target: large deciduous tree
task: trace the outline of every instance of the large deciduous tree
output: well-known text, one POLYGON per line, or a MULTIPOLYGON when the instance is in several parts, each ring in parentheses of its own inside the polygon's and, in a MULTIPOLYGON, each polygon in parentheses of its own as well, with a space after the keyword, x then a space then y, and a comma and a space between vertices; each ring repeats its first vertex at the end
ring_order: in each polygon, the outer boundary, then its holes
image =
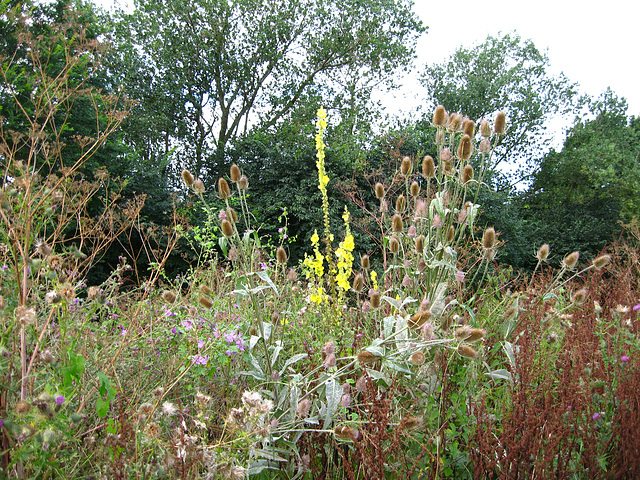
POLYGON ((137 0, 134 13, 121 16, 115 31, 119 68, 127 94, 141 102, 134 111, 127 129, 129 140, 146 159, 156 162, 161 158, 167 175, 172 167, 188 168, 199 176, 216 175, 225 171, 225 148, 231 140, 254 127, 265 130, 287 119, 301 100, 311 95, 321 98, 329 108, 339 99, 338 111, 353 130, 358 128, 359 117, 352 111, 365 104, 373 88, 382 83, 390 85, 397 69, 407 66, 413 58, 415 38, 426 29, 412 11, 410 0, 282 0, 278 1, 252 0, 137 0))

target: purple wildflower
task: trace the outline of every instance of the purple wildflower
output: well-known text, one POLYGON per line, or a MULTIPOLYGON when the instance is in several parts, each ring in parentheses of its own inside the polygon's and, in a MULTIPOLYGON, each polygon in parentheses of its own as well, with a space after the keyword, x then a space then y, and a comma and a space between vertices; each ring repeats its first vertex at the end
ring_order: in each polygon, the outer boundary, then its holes
POLYGON ((601 414, 598 412, 594 414, 592 418, 594 420, 595 420, 601 417, 601 414))
POLYGON ((626 355, 622 355, 621 357, 621 361, 624 362, 626 362, 630 360, 630 357, 626 355))
POLYGON ((61 405, 64 403, 65 399, 65 397, 61 395, 60 395, 55 398, 55 403, 60 406, 61 405))

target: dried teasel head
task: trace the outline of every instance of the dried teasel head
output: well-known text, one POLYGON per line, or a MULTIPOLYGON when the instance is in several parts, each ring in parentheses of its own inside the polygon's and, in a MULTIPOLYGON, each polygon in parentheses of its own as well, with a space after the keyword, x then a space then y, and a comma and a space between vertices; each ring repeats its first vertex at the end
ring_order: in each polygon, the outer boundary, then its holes
POLYGON ((419 366, 424 364, 426 360, 426 357, 423 352, 417 351, 411 355, 410 360, 411 363, 416 366, 419 366))
POLYGON ((358 273, 354 278, 353 282, 352 287, 355 292, 359 293, 362 291, 364 284, 364 276, 360 273, 358 273))
POLYGON ((462 184, 466 185, 468 183, 472 181, 474 177, 474 170, 472 166, 473 165, 467 164, 464 168, 462 174, 462 184))
POLYGON ((406 205, 406 198, 402 194, 397 197, 396 202, 396 211, 400 213, 404 212, 406 205))
POLYGON ((496 235, 495 231, 493 227, 488 227, 485 231, 483 235, 482 243, 484 250, 488 250, 492 249, 495 245, 496 239, 496 235))
POLYGON ((562 266, 567 269, 572 270, 574 269, 578 261, 579 257, 579 253, 578 251, 574 251, 566 256, 563 260, 562 262, 562 266))
POLYGON ((199 298, 199 302, 203 307, 207 309, 211 309, 213 306, 213 301, 207 297, 203 296, 200 296, 199 298))
POLYGON ((435 166, 433 158, 429 155, 427 155, 423 158, 422 167, 422 174, 427 180, 435 176, 435 166))
POLYGON ((241 177, 241 172, 239 167, 235 164, 234 163, 231 167, 230 172, 230 178, 233 183, 237 183, 241 177))
POLYGON ((374 363, 381 359, 380 358, 380 357, 366 350, 362 350, 358 353, 357 357, 357 361, 361 364, 364 365, 374 363))
POLYGON ((424 253, 424 248, 426 239, 424 235, 419 235, 416 239, 416 243, 415 248, 417 253, 422 254, 424 253))
POLYGON ((542 262, 546 260, 548 256, 550 251, 550 247, 549 244, 543 244, 539 249, 536 256, 538 260, 542 262))
POLYGON ((356 441, 359 436, 358 430, 348 426, 336 426, 334 429, 334 434, 337 439, 345 441, 356 441))
POLYGON ((383 199, 385 194, 384 187, 380 182, 376 183, 374 189, 376 197, 376 198, 380 199, 383 199))
POLYGON ((459 345, 457 351, 460 356, 471 359, 477 359, 479 356, 478 352, 472 348, 466 345, 459 345))
POLYGON ((411 193, 412 197, 416 197, 419 195, 420 191, 420 186, 418 182, 417 181, 413 181, 410 187, 410 195, 411 193))
POLYGON ((229 186, 226 180, 222 177, 220 177, 218 181, 218 194, 221 199, 225 199, 230 197, 231 194, 229 186))
POLYGON ((447 130, 451 133, 459 131, 461 127, 463 119, 462 115, 458 113, 455 113, 450 115, 448 121, 447 130))
POLYGON ((181 175, 183 180, 183 181, 187 187, 191 187, 194 184, 195 180, 193 176, 187 169, 183 170, 181 175))
POLYGON ((401 166, 401 172, 403 175, 407 175, 411 173, 413 165, 413 163, 410 157, 406 156, 405 155, 402 159, 401 166))
POLYGON ((415 329, 420 329, 426 322, 430 320, 432 314, 430 310, 421 310, 412 316, 411 316, 407 323, 410 328, 415 329))
POLYGON ((197 194, 201 194, 205 193, 205 187, 203 181, 199 179, 196 179, 193 185, 193 189, 197 194))
POLYGON ((277 263, 283 265, 287 263, 288 256, 285 250, 282 246, 281 246, 280 245, 276 251, 276 259, 277 263))
POLYGON ((433 124, 438 127, 442 127, 446 125, 447 119, 447 114, 444 106, 442 105, 438 105, 434 113, 433 120, 433 124))
POLYGON ((491 131, 491 127, 488 121, 486 120, 482 120, 480 126, 480 132, 483 138, 488 138, 490 137, 492 133, 491 131))
POLYGON ((506 125, 506 116, 504 112, 500 111, 497 115, 495 120, 494 127, 494 132, 499 135, 503 134, 505 133, 506 125))
POLYGON ((242 190, 246 190, 248 187, 248 178, 244 175, 242 175, 238 181, 237 183, 238 187, 242 190))
POLYGON ((201 284, 199 288, 200 293, 204 295, 211 295, 213 292, 211 288, 207 285, 205 284, 201 284))
POLYGON ((605 254, 600 256, 593 260, 593 266, 598 270, 600 270, 611 262, 611 256, 607 254, 605 254))
POLYGON ((375 308, 379 308, 381 304, 381 293, 377 290, 371 290, 369 294, 369 298, 371 307, 375 309, 375 308))
POLYGON ((465 133, 460 140, 458 149, 457 154, 459 158, 465 161, 469 159, 473 151, 473 142, 472 144, 471 136, 465 133))
POLYGON ((588 291, 584 288, 573 293, 571 297, 571 300, 574 305, 581 305, 585 302, 587 295, 588 291))
POLYGON ((473 138, 475 134, 475 123, 474 121, 467 118, 463 121, 463 133, 471 138, 473 138))
POLYGON ((365 254, 361 256, 360 264, 361 262, 361 267, 366 270, 370 268, 370 259, 368 255, 365 254))
POLYGON ((395 233, 399 233, 403 231, 403 222, 402 217, 398 214, 394 214, 392 218, 392 229, 395 233))
POLYGON ((166 290, 162 292, 162 299, 167 303, 174 303, 176 300, 176 296, 173 292, 169 290, 166 290))
POLYGON ((400 243, 398 238, 396 235, 392 235, 390 239, 389 240, 389 250, 394 254, 398 254, 400 249, 400 243))
POLYGON ((221 225, 223 234, 227 237, 231 237, 233 234, 233 227, 231 223, 226 219, 224 220, 223 220, 221 225))

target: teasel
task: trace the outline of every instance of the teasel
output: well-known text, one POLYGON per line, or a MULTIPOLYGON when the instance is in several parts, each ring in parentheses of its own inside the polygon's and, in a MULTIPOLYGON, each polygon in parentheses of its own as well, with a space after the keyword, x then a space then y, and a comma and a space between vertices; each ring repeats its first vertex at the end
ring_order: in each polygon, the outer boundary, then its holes
POLYGON ((410 328, 415 329, 419 329, 431 318, 432 314, 430 310, 420 310, 412 316, 411 316, 407 323, 410 328))
POLYGON ((403 213, 405 209, 406 205, 406 198, 402 194, 397 197, 396 202, 396 211, 400 213, 403 213))
POLYGON ((438 127, 442 127, 446 125, 447 119, 447 114, 444 106, 442 105, 438 105, 435 110, 433 118, 433 124, 438 127))
POLYGON ((395 233, 399 233, 403 231, 403 222, 402 217, 398 214, 397 213, 393 215, 392 220, 392 229, 395 233))
POLYGON ((240 180, 241 176, 241 172, 239 168, 236 164, 231 165, 230 174, 230 178, 233 183, 237 183, 240 180))
POLYGON ((462 123, 462 115, 458 113, 454 113, 449 116, 447 130, 451 133, 459 131, 460 128, 462 123))
POLYGON ((471 331, 470 335, 464 340, 469 343, 473 343, 478 341, 482 339, 486 336, 486 331, 485 329, 477 328, 473 328, 471 331))
POLYGON ((288 256, 285 250, 282 246, 279 246, 276 252, 276 259, 277 263, 283 265, 287 263, 288 256))
POLYGON ((420 417, 415 416, 411 416, 405 418, 401 420, 400 425, 400 427, 404 427, 404 429, 409 430, 413 430, 419 428, 423 425, 423 419, 420 417))
POLYGON ((337 439, 345 441, 357 441, 359 434, 358 430, 348 426, 336 426, 334 429, 334 434, 337 439))
POLYGON ((491 143, 489 139, 485 138, 481 140, 479 147, 479 151, 484 154, 486 154, 490 152, 491 148, 491 143))
POLYGON ((424 253, 424 249, 425 241, 426 239, 424 235, 419 235, 416 239, 415 249, 418 254, 422 254, 424 253))
POLYGON ((227 220, 228 219, 235 224, 238 222, 238 216, 236 211, 232 207, 228 207, 226 211, 227 216, 227 220))
POLYGON ((455 229, 453 225, 450 225, 448 230, 447 237, 447 242, 451 243, 452 242, 453 242, 455 235, 455 229))
POLYGON ((360 273, 358 273, 354 278, 352 285, 353 290, 358 293, 362 291, 364 284, 364 276, 360 273))
POLYGON ((411 355, 410 360, 411 363, 416 366, 420 366, 424 364, 426 360, 426 357, 423 352, 417 351, 411 355))
POLYGON ((232 237, 234 232, 232 224, 226 219, 224 220, 223 220, 221 225, 223 234, 227 237, 232 237))
POLYGON ((244 175, 242 175, 239 179, 237 183, 238 187, 242 190, 246 190, 248 187, 248 178, 244 175))
POLYGON ((222 177, 220 177, 218 181, 218 192, 219 196, 221 199, 225 199, 229 198, 231 194, 229 186, 226 180, 222 177))
POLYGON ((368 255, 365 254, 361 256, 361 266, 364 270, 368 270, 370 267, 370 259, 368 255))
POLYGON ((420 192, 420 186, 418 182, 417 181, 413 181, 410 187, 410 193, 414 198, 418 196, 420 192))
POLYGON ((519 309, 518 309, 517 305, 514 304, 506 310, 503 316, 503 319, 504 323, 510 323, 514 321, 517 317, 519 313, 519 309))
POLYGON ((436 145, 441 145, 445 143, 445 132, 443 129, 439 129, 436 131, 435 140, 436 145))
POLYGON ((470 158, 473 151, 473 146, 471 136, 465 133, 460 140, 459 146, 458 148, 457 155, 461 160, 465 161, 470 158))
POLYGON ((485 138, 489 138, 491 135, 491 127, 488 121, 483 119, 481 122, 480 127, 480 131, 481 135, 485 138))
POLYGON ((380 357, 366 350, 362 350, 358 353, 357 357, 357 361, 362 365, 364 365, 374 363, 381 359, 380 358, 380 357))
POLYGON ((482 244, 484 249, 487 250, 493 249, 495 245, 496 240, 496 236, 495 231, 493 227, 488 227, 485 231, 483 235, 482 244))
POLYGON ((475 134, 475 123, 474 121, 467 118, 465 118, 463 122, 463 133, 467 135, 471 138, 473 138, 475 134))
POLYGON ((461 342, 465 340, 471 335, 472 329, 470 326, 466 325, 464 326, 456 329, 454 335, 456 341, 461 342))
POLYGON ((398 238, 394 233, 389 240, 389 250, 394 254, 398 254, 400 249, 400 243, 398 238))
POLYGON ((433 158, 429 155, 427 155, 423 158, 422 167, 422 174, 427 180, 435 176, 435 166, 433 158))
POLYGON ((183 181, 187 187, 190 187, 194 184, 195 180, 193 176, 188 170, 184 169, 182 172, 182 177, 183 181))
POLYGON ((500 111, 497 115, 495 121, 494 128, 494 132, 499 135, 503 134, 505 133, 506 125, 506 116, 504 112, 500 111))
POLYGON ((572 303, 575 305, 582 305, 584 302, 587 296, 587 290, 583 288, 579 290, 572 294, 571 299, 572 303))
POLYGON ((467 164, 464 168, 462 174, 462 184, 465 185, 473 180, 474 176, 474 170, 471 164, 467 164))
POLYGON ((539 249, 536 256, 539 261, 541 262, 546 260, 549 254, 550 250, 549 244, 543 244, 539 249))
POLYGON ((381 301, 381 293, 377 290, 372 290, 369 295, 369 296, 371 307, 376 309, 380 307, 381 301))
POLYGON ((574 251, 566 256, 563 260, 562 262, 562 266, 567 269, 572 270, 574 269, 578 261, 579 257, 579 253, 578 251, 574 251))
POLYGON ((201 284, 199 288, 200 293, 204 295, 211 295, 213 292, 211 288, 207 285, 203 284, 201 284))
POLYGON ((605 254, 600 256, 593 260, 593 266, 598 270, 600 270, 611 262, 611 256, 607 254, 605 254))
POLYGON ((478 352, 472 348, 466 345, 459 345, 457 351, 460 356, 471 359, 477 359, 479 356, 478 352))
POLYGON ((375 184, 374 190, 375 192, 376 198, 381 199, 383 199, 385 194, 384 188, 382 184, 378 182, 378 183, 375 184))
POLYGON ((299 402, 296 411, 297 413, 301 418, 305 418, 309 415, 311 407, 311 402, 307 397, 299 402))
POLYGON ((407 175, 411 173, 413 164, 410 157, 406 156, 405 155, 402 159, 401 166, 401 172, 403 175, 407 175))
POLYGON ((451 160, 453 155, 452 154, 451 150, 448 148, 443 148, 440 152, 440 153, 439 157, 441 162, 446 162, 451 160))
POLYGON ((205 187, 203 181, 199 179, 196 179, 193 185, 193 189, 197 194, 201 194, 205 193, 205 187))
POLYGON ((203 307, 207 309, 211 309, 213 306, 213 301, 207 297, 203 296, 200 296, 199 298, 199 302, 203 307))
POLYGON ((173 292, 169 290, 165 290, 162 294, 162 299, 167 303, 173 304, 176 300, 176 296, 173 292))

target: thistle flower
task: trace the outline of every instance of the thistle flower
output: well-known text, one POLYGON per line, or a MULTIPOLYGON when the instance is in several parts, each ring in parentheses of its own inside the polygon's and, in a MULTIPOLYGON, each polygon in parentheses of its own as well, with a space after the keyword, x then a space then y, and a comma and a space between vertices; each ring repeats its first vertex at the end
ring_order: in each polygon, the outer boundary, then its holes
POLYGON ((230 171, 230 175, 231 181, 236 184, 239 180, 241 176, 241 172, 239 168, 235 163, 231 167, 230 171))
POLYGON ((15 308, 14 313, 17 322, 21 327, 25 327, 34 324, 36 321, 36 310, 32 307, 19 306, 15 308))
POLYGON ((189 171, 185 169, 185 170, 182 171, 182 177, 183 181, 187 187, 191 187, 194 184, 195 180, 193 176, 189 171))
POLYGON ((25 414, 29 412, 31 408, 31 404, 28 402, 24 400, 20 400, 16 403, 15 408, 15 413, 19 415, 21 415, 25 414))
POLYGON ((389 240, 389 250, 394 254, 398 254, 400 249, 400 243, 398 238, 396 235, 392 235, 390 239, 389 240))
POLYGON ((506 117, 505 113, 501 111, 497 115, 494 126, 494 132, 499 135, 504 134, 506 126, 506 117))
POLYGON ((380 199, 384 198, 385 193, 384 188, 382 184, 378 182, 379 183, 376 183, 374 188, 375 192, 376 198, 380 199))
POLYGON ((231 194, 229 186, 226 180, 222 177, 220 177, 218 181, 218 193, 220 198, 223 199, 229 198, 231 194))
POLYGON ((358 353, 357 357, 357 361, 361 364, 363 365, 377 362, 377 361, 381 358, 376 355, 366 350, 362 350, 358 353))
POLYGON ((465 161, 469 159, 471 155, 473 150, 473 146, 471 136, 465 133, 460 140, 459 147, 458 146, 457 156, 461 159, 465 161))
POLYGON ((438 105, 434 113, 433 120, 433 124, 438 127, 442 127, 446 125, 447 119, 447 114, 444 106, 442 105, 438 105))
POLYGON ((276 259, 277 263, 283 265, 287 263, 287 258, 288 260, 287 254, 285 250, 281 245, 277 250, 276 253, 276 259))
POLYGON ((231 223, 226 219, 224 220, 223 220, 221 225, 223 234, 227 237, 231 237, 233 234, 233 227, 231 223))
POLYGON ((142 415, 148 416, 153 410, 153 406, 150 402, 146 402, 141 404, 138 410, 142 415))
POLYGON ((163 396, 165 391, 166 390, 162 387, 157 387, 152 391, 152 395, 156 398, 159 398, 163 396))
POLYGON ((55 291, 49 291, 45 296, 45 300, 47 304, 55 304, 59 303, 62 299, 62 297, 55 291))
POLYGON ((401 172, 403 175, 407 175, 411 173, 413 164, 410 157, 406 156, 404 156, 401 163, 401 172))
POLYGON ((328 341, 323 347, 321 351, 323 359, 324 358, 325 358, 330 354, 335 354, 335 343, 332 341, 328 341))
POLYGON ((474 176, 474 170, 472 166, 473 165, 467 164, 464 168, 462 174, 462 184, 466 184, 473 180, 474 176))
POLYGON ((410 193, 413 197, 417 197, 419 195, 420 191, 420 186, 418 182, 414 181, 413 181, 410 187, 410 193))
POLYGON ((435 166, 434 161, 432 157, 427 155, 423 158, 422 167, 422 174, 427 180, 435 176, 435 166))
POLYGON ((403 224, 402 217, 398 214, 394 214, 392 218, 392 229, 395 233, 399 233, 403 231, 403 224))
POLYGON ((593 260, 593 266, 598 270, 600 270, 604 267, 609 264, 611 260, 611 256, 607 254, 600 256, 593 260))
POLYGON ((462 356, 463 357, 473 359, 477 359, 479 356, 478 352, 472 348, 466 345, 459 345, 457 350, 458 354, 462 356))
POLYGON ((176 296, 173 292, 169 290, 165 290, 162 294, 162 299, 167 303, 173 304, 176 300, 176 296))
POLYGON ((537 255, 536 254, 537 259, 541 262, 546 260, 549 254, 550 250, 549 244, 543 244, 539 249, 537 255))
POLYGON ((492 227, 488 227, 485 231, 483 235, 483 239, 482 241, 483 247, 485 250, 489 250, 493 248, 495 246, 496 236, 495 231, 492 227))
POLYGON ((574 251, 566 256, 563 260, 562 262, 562 266, 567 269, 572 270, 574 269, 578 261, 579 257, 579 253, 578 251, 574 251))

